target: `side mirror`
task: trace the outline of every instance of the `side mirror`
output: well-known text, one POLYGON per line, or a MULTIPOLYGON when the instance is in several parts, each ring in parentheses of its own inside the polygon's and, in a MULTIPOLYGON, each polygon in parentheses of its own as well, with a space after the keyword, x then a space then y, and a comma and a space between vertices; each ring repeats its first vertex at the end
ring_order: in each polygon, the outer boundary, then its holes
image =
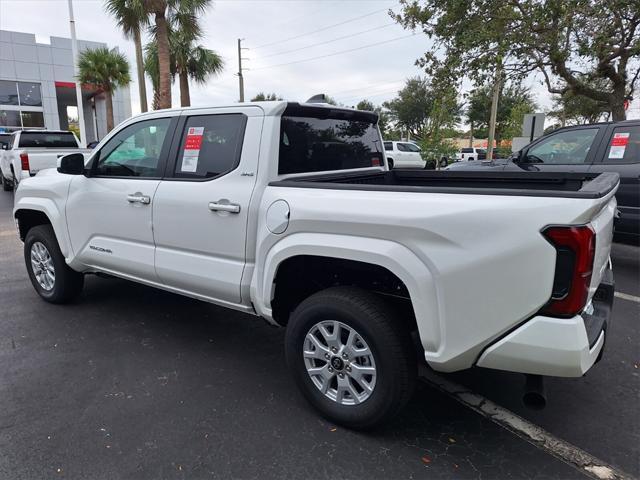
POLYGON ((511 155, 509 158, 510 161, 514 163, 521 163, 523 160, 522 152, 521 150, 511 154, 511 155))
POLYGON ((73 153, 61 157, 59 160, 59 165, 57 169, 59 173, 67 174, 72 175, 80 175, 84 174, 85 168, 85 159, 83 154, 79 153, 73 153))

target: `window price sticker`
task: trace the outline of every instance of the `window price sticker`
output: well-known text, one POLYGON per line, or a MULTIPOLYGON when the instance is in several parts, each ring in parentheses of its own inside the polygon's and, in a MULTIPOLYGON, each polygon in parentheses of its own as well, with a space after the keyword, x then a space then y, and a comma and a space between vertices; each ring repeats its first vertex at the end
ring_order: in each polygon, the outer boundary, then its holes
POLYGON ((204 131, 204 127, 190 127, 187 132, 184 149, 181 167, 181 172, 195 173, 197 170, 200 150, 204 131))
POLYGON ((630 133, 628 132, 622 132, 618 133, 615 133, 611 141, 609 153, 609 159, 623 159, 624 157, 625 151, 629 141, 630 133))

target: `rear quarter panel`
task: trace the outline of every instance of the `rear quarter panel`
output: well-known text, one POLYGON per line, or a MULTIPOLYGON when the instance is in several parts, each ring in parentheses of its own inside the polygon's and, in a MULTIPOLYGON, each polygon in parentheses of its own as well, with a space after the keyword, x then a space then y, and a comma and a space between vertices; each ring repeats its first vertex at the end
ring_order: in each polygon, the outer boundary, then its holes
POLYGON ((532 316, 550 298, 555 266, 555 250, 539 232, 549 224, 577 224, 594 214, 598 201, 565 198, 446 194, 267 187, 262 200, 258 219, 254 303, 261 314, 270 313, 273 276, 278 267, 267 263, 282 260, 289 254, 339 255, 385 266, 405 282, 410 294, 427 361, 437 370, 452 371, 470 367, 487 344, 532 316), (268 206, 278 199, 284 199, 290 206, 290 224, 284 234, 274 235, 267 230, 264 217, 268 206), (385 262, 378 259, 385 256, 390 258, 385 262), (341 240, 345 248, 339 253, 341 240))

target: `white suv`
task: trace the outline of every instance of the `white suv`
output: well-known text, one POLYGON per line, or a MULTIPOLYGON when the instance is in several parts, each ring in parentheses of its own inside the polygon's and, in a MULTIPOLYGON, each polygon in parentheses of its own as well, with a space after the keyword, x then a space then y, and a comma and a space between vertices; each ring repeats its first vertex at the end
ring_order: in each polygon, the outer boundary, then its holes
POLYGON ((460 152, 456 153, 456 161, 469 161, 486 160, 486 149, 473 147, 461 148, 460 152))
POLYGON ((425 168, 426 163, 421 154, 421 149, 415 144, 411 142, 393 141, 385 141, 384 144, 385 152, 389 168, 425 168))

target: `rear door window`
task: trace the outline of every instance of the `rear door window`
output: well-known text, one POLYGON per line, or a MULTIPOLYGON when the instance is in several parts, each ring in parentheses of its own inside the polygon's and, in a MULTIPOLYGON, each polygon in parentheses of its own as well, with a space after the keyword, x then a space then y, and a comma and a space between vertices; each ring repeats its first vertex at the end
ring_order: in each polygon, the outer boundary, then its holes
POLYGON ((26 148, 78 148, 77 142, 74 136, 71 132, 62 132, 58 133, 46 132, 23 132, 20 134, 19 147, 26 148))
POLYGON ((404 144, 407 150, 407 151, 417 153, 418 153, 422 150, 416 145, 411 143, 407 143, 405 144, 404 144))
POLYGON ((382 166, 382 151, 383 145, 373 116, 359 112, 355 113, 321 108, 300 108, 295 112, 301 116, 284 113, 281 122, 279 161, 278 174, 285 174, 328 171, 382 166), (309 115, 317 112, 319 118, 309 115))
POLYGON ((247 117, 242 114, 219 114, 215 115, 203 115, 189 117, 186 122, 173 174, 174 178, 195 179, 205 179, 217 177, 235 169, 239 163, 240 159, 247 117))
POLYGON ((629 126, 627 127, 616 127, 609 141, 604 159, 605 163, 619 164, 622 163, 640 163, 640 126, 629 126))
POLYGON ((384 147, 385 151, 393 151, 393 143, 391 142, 384 142, 384 147))

